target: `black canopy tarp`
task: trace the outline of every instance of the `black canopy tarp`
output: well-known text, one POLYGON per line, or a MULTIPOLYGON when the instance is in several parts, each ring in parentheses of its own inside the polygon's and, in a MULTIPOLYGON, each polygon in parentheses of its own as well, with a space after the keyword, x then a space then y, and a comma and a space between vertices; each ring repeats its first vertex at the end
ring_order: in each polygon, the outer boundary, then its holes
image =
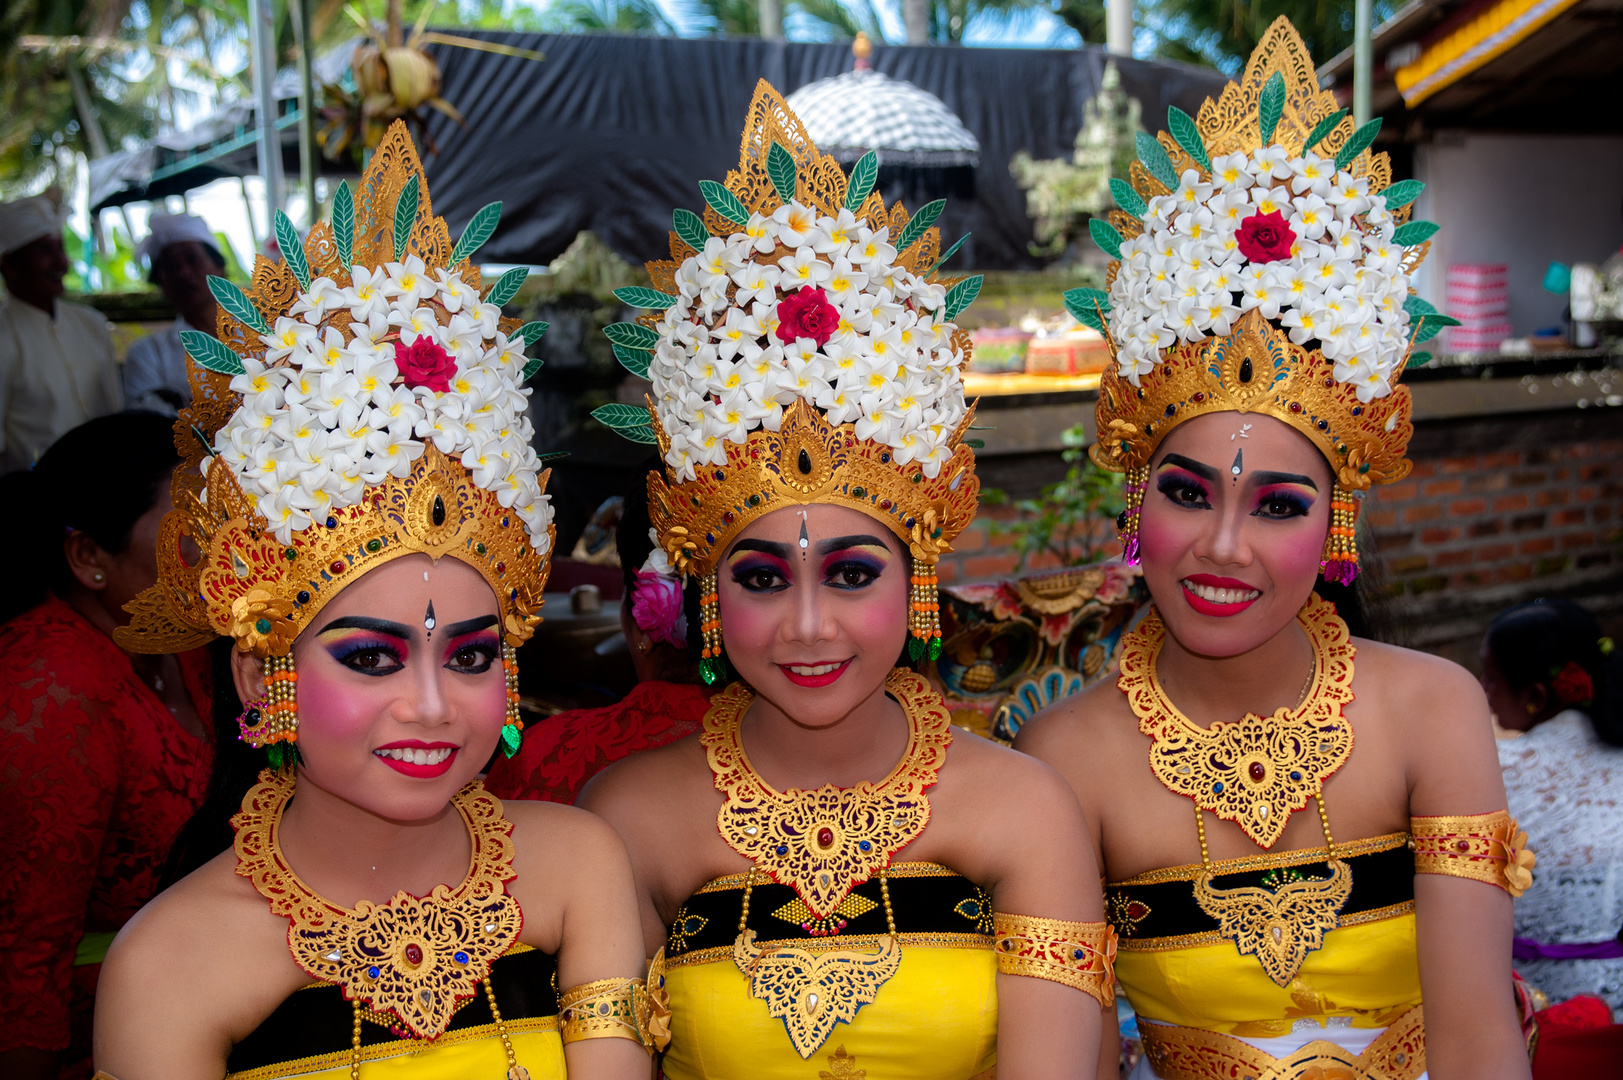
MULTIPOLYGON (((602 35, 486 34, 475 35, 542 52, 548 59, 538 62, 442 46, 433 48, 444 74, 443 95, 465 115, 463 128, 435 113, 429 129, 441 152, 426 163, 435 212, 445 217, 455 235, 481 205, 499 199, 505 204, 500 230, 482 250, 482 259, 499 262, 546 263, 561 253, 581 230, 591 230, 621 254, 637 262, 666 256, 672 208, 702 209, 698 180, 721 180, 737 163, 742 124, 757 81, 764 77, 784 94, 851 68, 850 45, 769 42, 757 39, 680 39, 602 35)), ((946 241, 973 233, 956 265, 985 269, 1018 269, 1040 265, 1026 250, 1032 234, 1023 194, 1008 171, 1009 159, 1022 148, 1038 158, 1069 157, 1086 103, 1097 91, 1108 56, 1100 47, 1059 50, 886 46, 874 50, 874 68, 938 95, 982 144, 972 203, 951 198, 941 221, 946 241)), ((1168 105, 1177 105, 1191 114, 1225 82, 1215 71, 1179 64, 1116 58, 1124 90, 1142 103, 1146 127, 1163 128, 1168 105)))

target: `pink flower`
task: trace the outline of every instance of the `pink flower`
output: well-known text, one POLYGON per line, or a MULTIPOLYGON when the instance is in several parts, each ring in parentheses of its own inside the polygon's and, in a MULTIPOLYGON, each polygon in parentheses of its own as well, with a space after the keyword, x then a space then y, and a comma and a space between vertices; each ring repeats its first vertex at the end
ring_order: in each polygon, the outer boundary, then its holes
POLYGON ((450 381, 457 373, 456 360, 440 346, 425 335, 418 337, 409 347, 395 342, 396 365, 403 379, 404 385, 409 388, 423 387, 439 393, 447 392, 450 388, 450 381))
POLYGON ((1285 221, 1280 211, 1269 214, 1254 214, 1242 221, 1236 236, 1238 245, 1243 256, 1252 263, 1264 263, 1289 259, 1297 236, 1285 221))
POLYGON ((676 648, 687 648, 687 627, 683 604, 682 586, 676 578, 651 571, 638 571, 632 599, 632 613, 636 625, 654 641, 667 643, 676 648))
POLYGON ((803 287, 797 293, 782 298, 777 310, 779 324, 775 335, 786 344, 792 344, 799 339, 811 339, 820 347, 826 343, 838 327, 839 313, 827 300, 824 289, 803 287))

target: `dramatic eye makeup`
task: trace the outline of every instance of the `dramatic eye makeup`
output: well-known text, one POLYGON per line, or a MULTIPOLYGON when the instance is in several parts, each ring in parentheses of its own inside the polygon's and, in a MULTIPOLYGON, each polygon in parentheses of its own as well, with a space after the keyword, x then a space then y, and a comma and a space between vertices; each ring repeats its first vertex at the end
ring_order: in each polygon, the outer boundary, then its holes
POLYGON ((788 550, 786 545, 746 538, 738 541, 727 559, 729 572, 735 582, 750 592, 767 593, 780 591, 790 584, 788 550))
POLYGON ((823 557, 822 570, 824 582, 834 588, 853 591, 867 587, 880 577, 889 565, 893 556, 889 547, 876 537, 864 535, 834 538, 819 544, 819 552, 823 557))
POLYGON ((1156 489, 1175 505, 1188 508, 1209 509, 1210 488, 1209 483, 1183 467, 1164 463, 1156 477, 1156 489))
POLYGON ((1258 517, 1282 519, 1308 515, 1315 501, 1315 492, 1296 484, 1271 484, 1260 487, 1256 494, 1256 508, 1252 513, 1258 517))
POLYGON ((409 654, 409 630, 401 624, 361 617, 345 617, 333 621, 318 634, 318 642, 334 660, 353 671, 370 676, 381 676, 394 673, 403 667, 409 654))
POLYGON ((500 641, 494 630, 497 620, 493 614, 453 624, 446 628, 445 668, 454 672, 473 675, 487 672, 500 655, 500 641))

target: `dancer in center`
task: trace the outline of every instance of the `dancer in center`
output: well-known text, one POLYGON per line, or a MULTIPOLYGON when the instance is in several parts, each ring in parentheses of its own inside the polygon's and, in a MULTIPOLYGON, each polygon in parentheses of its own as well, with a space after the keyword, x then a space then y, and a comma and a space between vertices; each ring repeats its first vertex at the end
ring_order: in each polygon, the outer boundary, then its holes
POLYGON ((674 567, 699 584, 704 673, 711 682, 736 679, 712 701, 701 736, 626 759, 594 779, 580 803, 616 825, 632 854, 648 949, 669 993, 671 1038, 662 1066, 671 1080, 840 1076, 966 1080, 995 1068, 1001 1078, 1092 1077, 1112 975, 1097 872, 1076 801, 1051 769, 979 738, 955 738, 941 697, 903 663, 939 651, 934 564, 974 515, 978 491, 959 370, 970 346, 951 321, 980 283, 938 283, 937 204, 913 218, 875 193, 872 154, 846 175, 815 148, 781 98, 763 81, 749 110, 738 171, 705 188, 706 217, 677 210, 671 262, 649 264, 657 294, 627 298, 661 312, 609 330, 626 364, 653 379, 649 414, 601 412, 635 437, 658 443, 667 468, 649 476, 650 515, 674 567))

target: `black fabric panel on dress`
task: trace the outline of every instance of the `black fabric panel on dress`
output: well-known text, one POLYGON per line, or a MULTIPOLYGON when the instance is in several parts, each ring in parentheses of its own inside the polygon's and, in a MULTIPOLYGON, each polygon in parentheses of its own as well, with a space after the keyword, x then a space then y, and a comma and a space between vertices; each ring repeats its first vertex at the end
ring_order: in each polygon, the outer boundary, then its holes
MULTIPOLYGON (((227 1062, 227 1071, 232 1073, 351 1050, 353 1043, 353 1007, 336 984, 325 984, 295 991, 248 1036, 234 1047, 227 1062)), ((552 955, 533 949, 499 957, 492 966, 491 982, 504 1021, 553 1016, 559 1011, 555 961, 552 955)), ((494 1022, 482 985, 473 998, 463 1001, 447 1030, 452 1031, 489 1025, 494 1022)), ((397 1041, 398 1037, 386 1027, 363 1019, 362 1046, 397 1041)))
MULTIPOLYGON (((1107 886, 1107 916, 1120 937, 1136 940, 1191 935, 1217 931, 1219 923, 1198 906, 1191 881, 1171 881, 1162 883, 1107 886)), ((1414 854, 1402 842, 1392 849, 1345 858, 1353 877, 1351 893, 1340 914, 1345 917, 1414 900, 1414 854)), ((1314 878, 1328 878, 1331 872, 1325 859, 1289 867, 1253 870, 1214 876, 1212 885, 1220 890, 1245 886, 1274 888, 1291 874, 1314 878)))
MULTIPOLYGON (((756 932, 758 942, 808 939, 821 943, 859 935, 883 935, 888 932, 880 883, 875 877, 855 887, 832 920, 815 923, 791 887, 757 880, 751 890, 748 927, 756 932)), ((888 885, 897 932, 985 936, 990 947, 992 931, 992 904, 986 892, 964 877, 951 873, 932 876, 890 877, 888 885)), ((667 935, 667 957, 674 957, 696 950, 732 946, 737 935, 743 897, 742 883, 735 887, 695 894, 682 906, 667 935)))

